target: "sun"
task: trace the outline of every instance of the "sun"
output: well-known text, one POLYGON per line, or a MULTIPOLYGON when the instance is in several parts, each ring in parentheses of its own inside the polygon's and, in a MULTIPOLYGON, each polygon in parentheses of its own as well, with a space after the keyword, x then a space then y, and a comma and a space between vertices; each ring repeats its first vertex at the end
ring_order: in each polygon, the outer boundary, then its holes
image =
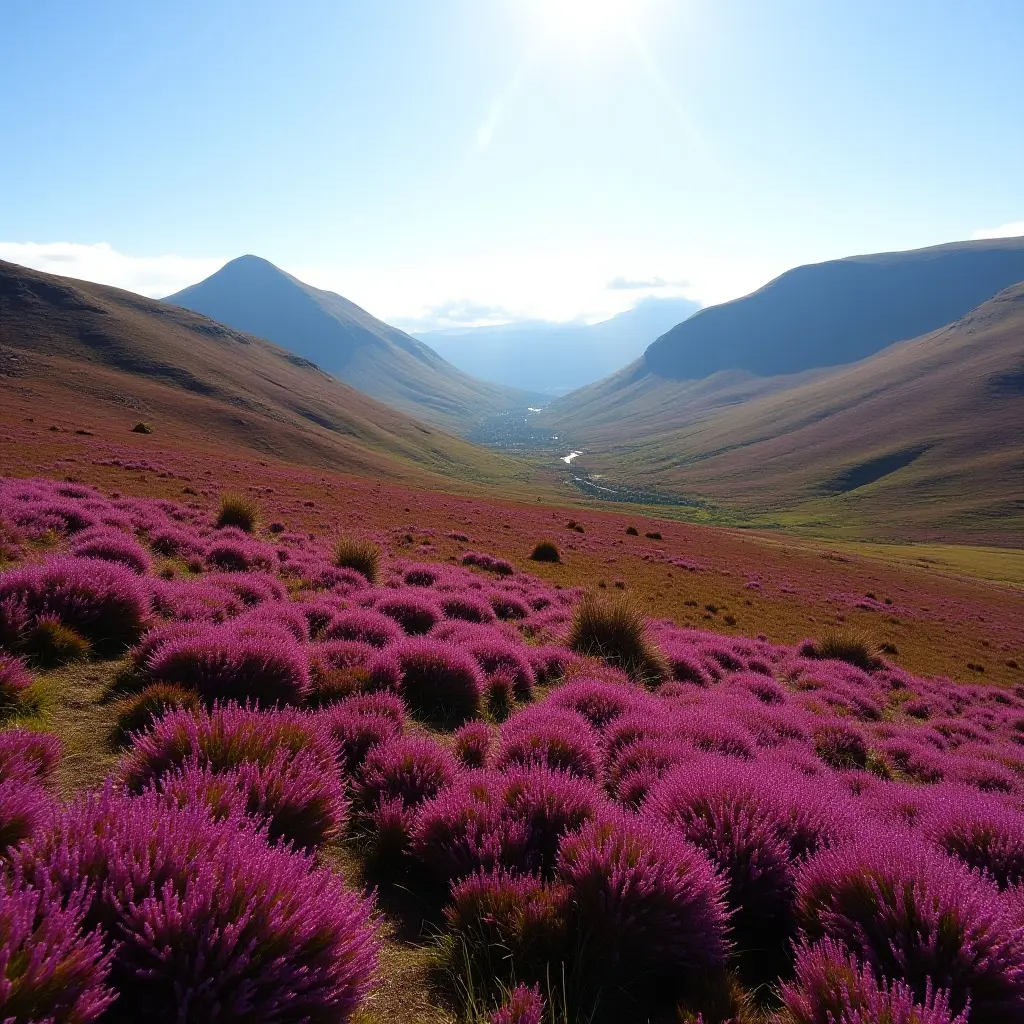
POLYGON ((549 42, 589 49, 613 43, 625 33, 635 30, 650 0, 530 0, 539 27, 549 42))

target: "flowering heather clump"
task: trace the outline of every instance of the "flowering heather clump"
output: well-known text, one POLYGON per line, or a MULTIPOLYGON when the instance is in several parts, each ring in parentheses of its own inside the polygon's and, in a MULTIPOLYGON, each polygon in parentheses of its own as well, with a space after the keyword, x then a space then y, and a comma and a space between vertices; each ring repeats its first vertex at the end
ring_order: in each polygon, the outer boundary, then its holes
POLYGON ((53 780, 64 746, 57 736, 16 728, 0 731, 0 781, 11 779, 49 785, 53 780))
MULTIPOLYGON (((295 711, 258 712, 232 706, 216 708, 211 714, 172 710, 159 720, 148 734, 137 736, 121 767, 121 780, 135 793, 157 783, 171 796, 203 794, 196 771, 226 776, 241 795, 244 812, 267 823, 272 840, 282 836, 304 847, 314 846, 337 833, 346 818, 347 806, 337 768, 337 747, 323 722, 295 711)), ((224 781, 212 780, 214 788, 224 781)))
POLYGON ((971 1024, 993 1024, 1018 1019, 1024 1012, 1024 931, 1014 919, 1010 907, 999 900, 997 887, 943 853, 899 832, 868 831, 851 844, 828 850, 815 857, 798 876, 796 910, 798 924, 810 943, 828 936, 843 944, 882 977, 905 982, 921 1002, 933 984, 948 990, 952 1011, 963 1012, 969 999, 971 1024))
POLYGON ((205 565, 230 573, 241 573, 257 568, 270 569, 273 563, 271 549, 266 546, 246 537, 242 539, 226 538, 216 539, 206 546, 204 555, 205 565))
POLYGON ((762 957, 792 931, 791 911, 795 884, 795 870, 802 859, 835 842, 842 833, 838 822, 808 786, 790 778, 764 772, 731 759, 707 758, 685 764, 653 788, 644 809, 673 825, 684 838, 705 852, 721 873, 726 886, 725 900, 734 914, 731 922, 739 952, 762 957))
POLYGON ((499 629, 461 625, 448 623, 434 633, 438 638, 447 640, 472 656, 485 674, 490 677, 501 673, 511 680, 514 695, 517 700, 527 700, 531 697, 535 681, 534 670, 521 644, 499 629))
POLYGON ((217 529, 232 527, 251 534, 258 525, 260 515, 258 505, 251 499, 241 494, 224 494, 221 499, 220 506, 216 520, 217 529))
POLYGON ((23 781, 19 778, 7 778, 0 781, 0 859, 9 847, 16 845, 33 833, 35 829, 50 813, 53 801, 49 793, 36 782, 23 781))
POLYGON ((176 526, 168 526, 152 532, 149 537, 149 542, 152 549, 159 554, 169 557, 178 557, 187 558, 191 556, 197 556, 203 552, 203 544, 199 537, 190 531, 176 526))
POLYGON ((527 656, 535 672, 536 680, 539 685, 549 685, 565 678, 569 670, 580 661, 578 657, 563 647, 553 644, 546 644, 539 647, 532 647, 528 649, 527 656))
POLYGON ((484 624, 495 622, 497 618, 493 609, 489 603, 481 599, 465 594, 451 594, 443 597, 440 603, 443 612, 446 618, 484 624))
POLYGON ((923 814, 922 833, 947 852, 973 868, 985 872, 1002 888, 1024 884, 1024 819, 1019 812, 992 798, 968 791, 948 789, 935 796, 923 814))
POLYGON ((97 1019, 112 1002, 114 995, 105 985, 111 956, 104 953, 103 937, 95 931, 84 932, 81 926, 82 894, 73 894, 64 902, 55 894, 39 891, 18 883, 0 887, 0 1017, 9 1022, 60 1022, 64 1024, 86 1024, 97 1019))
POLYGON ((566 953, 567 890, 560 884, 546 884, 533 874, 516 874, 500 869, 491 872, 479 871, 452 886, 451 904, 445 909, 445 917, 451 931, 462 940, 469 955, 485 974, 497 974, 506 979, 513 977, 544 978, 550 965, 555 968, 566 953))
POLYGON ((512 992, 504 1005, 490 1015, 489 1024, 542 1024, 546 1006, 538 984, 530 988, 520 983, 512 992))
POLYGON ((530 614, 530 608, 524 601, 511 594, 495 591, 488 596, 489 602, 497 618, 504 621, 518 621, 525 620, 530 614))
POLYGON ((867 744, 861 732, 853 726, 840 720, 834 721, 818 727, 814 732, 814 748, 819 757, 829 766, 836 769, 864 768, 867 762, 868 752, 867 744))
POLYGON ((289 634, 273 627, 261 632, 218 627, 196 635, 186 635, 161 645, 151 657, 146 672, 149 681, 175 684, 196 691, 207 703, 222 700, 256 701, 267 707, 279 702, 300 703, 310 691, 309 665, 306 650, 289 634))
POLYGON ((459 559, 462 565, 478 568, 495 574, 499 576, 512 576, 515 571, 513 566, 508 561, 484 553, 474 552, 467 552, 459 559))
POLYGON ((725 967, 727 916, 722 897, 722 884, 706 857, 667 825, 624 812, 607 812, 569 835, 562 842, 557 861, 558 877, 570 888, 571 924, 586 945, 581 956, 605 985, 622 987, 645 977, 648 985, 655 979, 670 980, 683 990, 725 967))
POLYGON ((347 1021, 368 991, 377 967, 377 947, 369 903, 343 887, 336 874, 285 848, 268 846, 263 836, 230 821, 218 825, 202 806, 179 807, 157 793, 127 798, 109 788, 101 794, 82 797, 18 852, 18 871, 35 885, 51 884, 65 899, 87 885, 86 923, 99 923, 115 943, 109 981, 130 1018, 172 1023, 184 1020, 254 1020, 276 1022, 347 1021))
POLYGON ((139 693, 126 699, 119 708, 114 733, 114 741, 119 744, 126 744, 134 734, 144 732, 151 728, 154 722, 170 710, 181 709, 198 712, 202 706, 200 698, 194 692, 172 684, 157 683, 146 687, 139 693))
POLYGON ((349 702, 357 698, 350 698, 320 713, 332 737, 339 745, 341 766, 344 775, 351 776, 359 771, 368 753, 376 746, 402 733, 402 723, 390 714, 349 706, 349 702))
POLYGON ((357 641, 381 648, 397 643, 405 635, 400 625, 392 618, 375 609, 359 609, 340 611, 323 633, 323 640, 338 640, 357 641))
POLYGON ((378 579, 381 555, 379 547, 371 541, 348 537, 341 537, 336 544, 334 554, 334 565, 339 568, 350 569, 358 573, 370 583, 375 584, 378 579))
POLYGON ((796 960, 796 983, 783 985, 784 1024, 968 1024, 968 1011, 953 1018, 946 993, 934 991, 931 983, 927 984, 924 996, 918 1002, 913 991, 903 982, 880 983, 874 972, 832 939, 827 938, 812 946, 798 948, 796 960))
POLYGON ((8 708, 17 703, 32 684, 32 678, 24 664, 21 660, 0 650, 0 709, 8 708))
POLYGON ((662 655, 653 645, 649 637, 645 619, 636 607, 624 595, 607 602, 588 594, 580 602, 574 615, 567 643, 572 650, 581 655, 599 657, 615 668, 620 668, 634 678, 646 682, 659 681, 666 675, 666 668, 662 655))
POLYGON ((98 559, 57 556, 41 565, 28 566, 0 575, 0 636, 6 635, 6 624, 19 615, 29 628, 41 617, 52 616, 87 639, 98 653, 118 656, 141 636, 148 611, 149 595, 138 576, 123 566, 98 559))
POLYGON ((407 807, 414 807, 434 796, 444 787, 451 784, 458 770, 455 759, 451 753, 430 738, 421 736, 408 736, 391 739, 374 747, 368 754, 362 766, 356 790, 356 800, 363 810, 373 810, 385 802, 398 799, 407 807))
POLYGON ((601 773, 601 755, 597 735, 586 718, 574 711, 543 705, 519 712, 502 726, 500 742, 494 758, 494 767, 501 768, 514 764, 529 765, 542 765, 596 781, 601 773))
POLYGON ((90 530, 77 536, 71 547, 72 554, 79 557, 90 557, 120 563, 141 575, 146 575, 152 567, 152 560, 144 548, 137 542, 118 529, 90 530))
POLYGON ((421 635, 427 633, 442 618, 442 613, 438 606, 428 598, 417 594, 401 593, 382 597, 374 602, 374 608, 398 623, 407 635, 421 635))
POLYGON ((443 880, 457 880, 480 869, 489 870, 499 867, 521 872, 537 872, 548 878, 552 872, 561 836, 590 820, 604 802, 599 790, 588 781, 544 768, 511 769, 504 774, 491 771, 466 772, 420 808, 412 834, 412 854, 443 880))
POLYGON ((487 762, 495 737, 490 726, 480 721, 470 721, 455 732, 453 739, 453 750, 458 761, 466 768, 482 768, 487 762))
POLYGON ((472 657, 454 645, 427 639, 408 639, 394 646, 393 651, 402 669, 401 693, 411 711, 422 717, 458 723, 475 716, 479 712, 483 686, 477 666, 472 657))

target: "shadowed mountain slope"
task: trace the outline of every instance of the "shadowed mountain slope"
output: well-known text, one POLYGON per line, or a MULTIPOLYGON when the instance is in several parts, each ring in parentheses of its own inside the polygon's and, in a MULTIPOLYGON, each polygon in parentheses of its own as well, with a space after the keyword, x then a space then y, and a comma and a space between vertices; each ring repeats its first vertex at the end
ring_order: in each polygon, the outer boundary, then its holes
POLYGON ((585 469, 606 471, 612 479, 637 483, 656 491, 702 496, 783 522, 854 523, 922 524, 1024 532, 1024 285, 1010 287, 954 323, 922 337, 894 345, 865 360, 771 394, 739 404, 682 429, 661 430, 634 444, 603 445, 580 461, 585 469))
POLYGON ((568 396, 545 413, 544 424, 574 434, 577 444, 611 436, 642 439, 659 425, 663 429, 694 422, 718 407, 791 385, 792 381, 765 379, 803 374, 864 359, 894 343, 922 335, 954 321, 1009 286, 1024 279, 1024 237, 954 243, 913 251, 855 257, 793 269, 748 296, 700 311, 655 341, 639 360, 613 376, 568 396))
POLYGON ((554 395, 584 386, 605 377, 639 357, 651 342, 698 310, 699 305, 687 299, 648 297, 630 309, 607 320, 592 324, 533 321, 485 327, 448 329, 421 333, 416 336, 462 370, 482 379, 530 390, 539 390, 554 395))
POLYGON ((453 432, 464 433, 483 418, 530 405, 537 397, 477 380, 455 368, 425 344, 379 320, 340 295, 309 286, 258 257, 249 255, 234 260, 206 279, 165 299, 165 303, 197 312, 244 332, 265 338, 314 363, 346 383, 387 404, 453 432))
POLYGON ((128 426, 140 419, 153 419, 158 430, 172 429, 194 440, 240 445, 300 463, 399 477, 418 471, 487 482, 506 481, 523 473, 517 464, 415 420, 334 379, 309 360, 190 311, 113 288, 49 275, 0 261, 0 392, 35 400, 43 416, 61 410, 124 420, 128 426))

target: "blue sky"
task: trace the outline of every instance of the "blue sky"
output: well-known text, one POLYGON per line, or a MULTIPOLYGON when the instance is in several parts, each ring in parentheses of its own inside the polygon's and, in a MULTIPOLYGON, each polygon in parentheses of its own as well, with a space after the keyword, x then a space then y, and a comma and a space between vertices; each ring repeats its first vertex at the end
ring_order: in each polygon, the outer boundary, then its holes
POLYGON ((828 0, 254 0, 34 0, 5 6, 0 16, 0 257, 161 295, 199 279, 236 254, 257 253, 314 284, 340 291, 378 315, 404 325, 541 316, 560 319, 607 316, 649 294, 684 294, 706 303, 742 294, 792 265, 856 253, 922 246, 987 233, 1024 233, 1024 5, 1018 0, 828 0))

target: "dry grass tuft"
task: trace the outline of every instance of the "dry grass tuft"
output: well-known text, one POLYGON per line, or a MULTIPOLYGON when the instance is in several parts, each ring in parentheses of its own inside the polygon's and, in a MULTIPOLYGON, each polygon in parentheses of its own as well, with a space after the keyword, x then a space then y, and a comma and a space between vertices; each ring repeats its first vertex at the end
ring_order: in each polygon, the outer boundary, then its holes
POLYGON ((351 569, 361 574, 371 583, 376 583, 379 571, 381 553, 379 547, 372 541, 343 535, 338 541, 335 550, 334 562, 338 567, 351 569))
POLYGON ((558 563, 562 562, 559 550, 556 544, 550 540, 542 540, 536 544, 530 556, 531 560, 539 562, 558 563))
POLYGON ((662 653, 649 639, 645 616, 640 608, 624 594, 608 599, 586 593, 575 610, 567 644, 574 652, 587 656, 599 657, 612 667, 619 668, 638 681, 653 683, 663 680, 667 671, 662 653))
POLYGON ((253 500, 243 495, 235 493, 229 493, 222 496, 216 523, 217 528, 233 526, 249 533, 254 531, 259 521, 259 508, 253 500))

